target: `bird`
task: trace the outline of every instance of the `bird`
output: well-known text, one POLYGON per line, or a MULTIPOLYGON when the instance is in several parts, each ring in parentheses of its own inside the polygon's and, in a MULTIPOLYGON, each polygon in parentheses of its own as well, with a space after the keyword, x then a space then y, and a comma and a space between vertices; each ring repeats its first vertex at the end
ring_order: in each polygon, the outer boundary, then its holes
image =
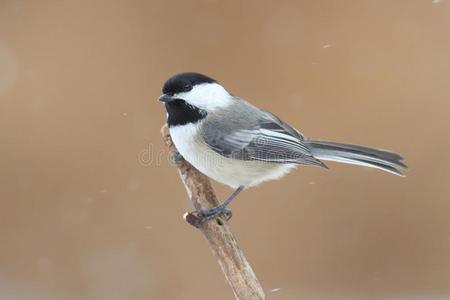
POLYGON ((177 151, 178 160, 183 158, 202 173, 220 183, 230 186, 235 191, 216 207, 197 211, 197 216, 204 222, 215 218, 222 213, 231 216, 231 212, 227 207, 243 190, 257 185, 266 181, 279 179, 300 165, 328 168, 323 161, 330 161, 379 169, 403 177, 407 168, 400 155, 390 151, 345 143, 312 139, 307 138, 299 131, 282 120, 271 112, 256 107, 243 99, 228 92, 217 80, 197 72, 184 72, 175 74, 165 81, 162 88, 162 94, 158 99, 165 107, 169 132, 177 151))

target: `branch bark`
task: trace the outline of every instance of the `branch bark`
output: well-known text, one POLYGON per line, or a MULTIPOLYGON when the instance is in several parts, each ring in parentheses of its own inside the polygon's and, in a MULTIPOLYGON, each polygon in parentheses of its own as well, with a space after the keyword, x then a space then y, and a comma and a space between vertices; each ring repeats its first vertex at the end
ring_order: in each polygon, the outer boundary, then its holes
MULTIPOLYGON (((216 219, 205 222, 200 222, 196 216, 187 212, 184 219, 190 224, 198 228, 206 239, 235 295, 236 299, 244 300, 255 299, 265 299, 264 292, 256 276, 246 258, 228 224, 225 216, 220 216, 216 219)), ((184 159, 175 161, 180 176, 185 186, 190 199, 193 205, 196 210, 211 208, 219 204, 208 177, 202 174, 186 161, 184 159)), ((162 135, 172 158, 177 153, 176 148, 171 139, 167 124, 161 130, 162 135)))

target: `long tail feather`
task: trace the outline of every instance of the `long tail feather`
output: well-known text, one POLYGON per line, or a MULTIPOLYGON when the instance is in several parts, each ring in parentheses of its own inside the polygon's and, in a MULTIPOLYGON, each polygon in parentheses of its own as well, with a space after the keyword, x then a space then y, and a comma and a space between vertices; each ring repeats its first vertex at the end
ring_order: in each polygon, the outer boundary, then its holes
POLYGON ((313 156, 319 159, 351 164, 358 165, 380 169, 403 177, 407 167, 403 162, 403 158, 397 154, 389 151, 361 146, 341 143, 315 140, 304 140, 305 143, 313 154, 313 156))

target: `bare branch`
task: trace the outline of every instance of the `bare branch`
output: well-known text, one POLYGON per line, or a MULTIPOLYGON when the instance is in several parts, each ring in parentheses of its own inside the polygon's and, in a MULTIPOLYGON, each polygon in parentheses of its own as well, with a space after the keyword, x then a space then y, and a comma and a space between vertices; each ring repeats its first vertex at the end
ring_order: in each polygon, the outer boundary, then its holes
MULTIPOLYGON (((225 216, 219 216, 216 220, 212 220, 207 222, 201 222, 195 215, 187 213, 185 216, 185 220, 192 225, 200 229, 203 235, 206 239, 235 295, 236 299, 246 300, 251 299, 265 299, 264 292, 255 274, 239 246, 235 237, 231 231, 225 216)), ((185 186, 189 196, 196 210, 211 208, 219 204, 213 190, 209 179, 204 175, 198 171, 185 160, 182 159, 175 162, 182 180, 185 186)), ((173 158, 177 153, 176 148, 171 139, 167 126, 165 125, 161 130, 165 142, 169 149, 170 154, 173 158)))

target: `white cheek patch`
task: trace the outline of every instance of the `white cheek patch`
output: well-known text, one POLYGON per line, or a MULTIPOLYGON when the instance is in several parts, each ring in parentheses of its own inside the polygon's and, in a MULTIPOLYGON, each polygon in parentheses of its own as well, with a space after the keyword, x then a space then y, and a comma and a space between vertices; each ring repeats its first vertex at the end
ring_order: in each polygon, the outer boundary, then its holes
POLYGON ((194 86, 192 90, 188 92, 181 93, 174 95, 177 98, 183 99, 188 103, 199 108, 203 109, 207 111, 211 111, 218 108, 224 107, 232 103, 232 96, 220 85, 216 83, 205 83, 194 86))

